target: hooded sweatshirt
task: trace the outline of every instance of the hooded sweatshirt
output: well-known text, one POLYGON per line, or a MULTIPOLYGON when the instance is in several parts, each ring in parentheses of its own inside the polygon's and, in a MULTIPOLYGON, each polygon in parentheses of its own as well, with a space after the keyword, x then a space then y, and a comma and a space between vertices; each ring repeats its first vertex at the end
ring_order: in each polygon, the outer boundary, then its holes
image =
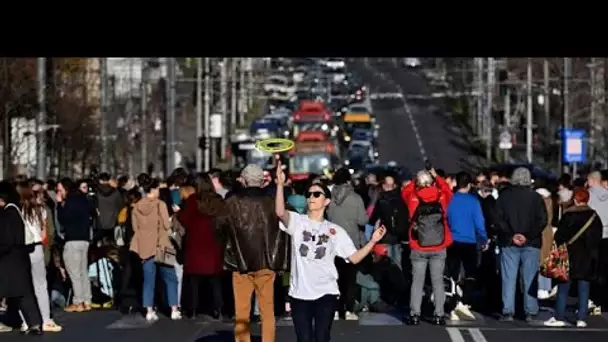
POLYGON ((332 193, 332 199, 327 211, 328 220, 344 228, 357 247, 365 243, 364 235, 360 227, 364 227, 368 220, 363 202, 360 196, 354 190, 350 184, 343 184, 334 186, 332 193))
POLYGON ((134 233, 131 243, 130 250, 136 253, 143 261, 155 255, 157 246, 168 248, 172 247, 168 233, 171 226, 167 206, 164 202, 156 198, 154 199, 144 197, 134 205, 132 213, 132 225, 134 233))
POLYGON ((108 184, 102 184, 98 187, 97 204, 97 208, 99 211, 99 218, 100 228, 104 230, 112 230, 116 225, 119 212, 124 206, 123 198, 118 190, 108 184))
POLYGON ((608 238, 608 190, 601 186, 590 186, 589 189, 590 198, 588 203, 590 207, 596 211, 601 220, 603 227, 602 239, 608 238))

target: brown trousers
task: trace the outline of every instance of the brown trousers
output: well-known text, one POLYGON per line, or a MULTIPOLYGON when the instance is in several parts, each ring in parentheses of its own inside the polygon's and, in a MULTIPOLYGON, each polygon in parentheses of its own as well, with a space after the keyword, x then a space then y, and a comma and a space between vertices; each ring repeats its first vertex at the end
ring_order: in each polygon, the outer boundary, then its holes
POLYGON ((265 269, 254 272, 246 273, 242 274, 238 272, 233 272, 233 285, 235 308, 235 342, 251 342, 250 330, 251 298, 254 289, 259 305, 262 327, 262 342, 275 342, 275 325, 274 302, 274 288, 275 272, 268 269, 265 269))

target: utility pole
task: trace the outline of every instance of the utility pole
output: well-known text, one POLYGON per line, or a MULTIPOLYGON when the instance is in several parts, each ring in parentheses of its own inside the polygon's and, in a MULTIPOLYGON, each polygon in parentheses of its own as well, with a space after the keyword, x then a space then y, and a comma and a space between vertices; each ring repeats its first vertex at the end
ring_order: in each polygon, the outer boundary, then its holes
POLYGON ((527 107, 526 124, 526 155, 528 163, 532 164, 533 160, 533 134, 532 130, 533 120, 533 115, 532 88, 532 62, 531 58, 528 58, 527 65, 527 84, 526 88, 527 94, 527 102, 526 109, 527 107))
MULTIPOLYGON (((570 100, 569 95, 569 91, 571 72, 571 58, 565 57, 563 61, 564 65, 564 77, 563 92, 564 100, 563 121, 562 126, 564 131, 561 133, 565 135, 565 130, 569 128, 570 124, 569 119, 569 102, 570 100)), ((560 156, 560 166, 562 162, 563 149, 567 148, 563 144, 563 136, 561 140, 562 146, 562 150, 560 156)), ((568 166, 563 164, 563 170, 566 174, 568 171, 568 166)))
POLYGON ((220 109, 222 116, 222 131, 223 135, 220 139, 220 156, 223 161, 226 157, 226 150, 227 140, 226 138, 229 133, 228 128, 227 122, 228 114, 227 97, 228 93, 227 88, 227 66, 228 58, 222 58, 220 66, 220 109))
MULTIPOLYGON (((198 57, 196 62, 197 64, 196 91, 196 135, 199 142, 205 138, 203 134, 203 111, 202 88, 203 84, 202 80, 203 76, 203 61, 201 57, 198 57)), ((199 146, 196 151, 196 168, 197 172, 203 171, 203 152, 199 146)))
POLYGON ((210 73, 211 74, 210 58, 205 56, 204 61, 204 126, 204 137, 205 141, 204 146, 204 168, 207 172, 210 168, 211 163, 210 152, 210 145, 209 128, 210 122, 211 100, 210 95, 211 91, 210 73))
MULTIPOLYGON (((507 85, 504 100, 504 122, 505 128, 507 131, 511 133, 511 91, 509 85, 507 85)), ((510 157, 510 150, 508 149, 504 149, 504 161, 505 163, 509 163, 510 157)))
POLYGON ((175 118, 176 96, 176 91, 175 62, 174 58, 168 57, 167 60, 167 97, 166 120, 165 129, 166 137, 165 141, 166 155, 166 165, 165 176, 167 176, 176 168, 175 161, 175 118))
POLYGON ((108 90, 107 67, 107 58, 99 58, 100 70, 100 127, 101 149, 101 164, 100 166, 101 172, 108 172, 108 147, 107 126, 108 102, 108 90))
POLYGON ((236 85, 237 78, 237 64, 238 58, 230 58, 231 64, 231 70, 230 77, 231 81, 230 102, 231 100, 230 106, 231 116, 229 133, 228 136, 233 132, 236 126, 237 122, 237 97, 238 97, 236 85))
POLYGON ((596 59, 591 57, 591 64, 589 65, 590 73, 590 90, 591 94, 590 115, 589 148, 590 163, 592 164, 595 160, 595 148, 594 148, 596 141, 596 119, 597 115, 596 90, 596 59))
POLYGON ((254 88, 253 62, 253 58, 249 57, 251 58, 247 58, 247 74, 248 78, 247 83, 247 101, 248 99, 247 105, 248 111, 252 108, 255 95, 254 88))
POLYGON ((142 73, 141 84, 141 95, 140 104, 141 114, 140 118, 141 126, 141 173, 146 172, 147 168, 148 144, 148 122, 147 103, 148 97, 147 90, 148 76, 148 72, 147 59, 142 59, 142 68, 141 75, 142 73))
POLYGON ((46 93, 46 58, 40 56, 37 60, 37 77, 38 85, 37 89, 38 105, 39 109, 36 124, 36 130, 35 134, 37 145, 37 163, 36 174, 38 179, 46 179, 46 171, 47 173, 46 164, 46 125, 47 121, 45 91, 46 93))
POLYGON ((492 156, 493 138, 492 134, 493 110, 493 97, 494 93, 495 62, 494 58, 489 57, 488 60, 487 90, 487 105, 486 112, 487 114, 485 122, 486 150, 486 158, 487 162, 491 162, 492 156))
POLYGON ((243 125, 245 121, 245 113, 247 106, 247 96, 245 83, 246 65, 247 58, 240 58, 239 77, 239 121, 238 119, 239 125, 243 125))
POLYGON ((485 94, 484 90, 483 69, 484 64, 483 62, 483 58, 476 58, 476 65, 477 69, 476 78, 477 83, 476 87, 478 92, 477 99, 476 123, 475 127, 476 135, 480 137, 483 131, 482 129, 483 121, 482 123, 483 111, 483 99, 484 99, 483 95, 485 94))
POLYGON ((543 86, 544 104, 545 131, 548 138, 553 136, 551 127, 550 114, 550 99, 551 95, 550 82, 550 78, 549 61, 545 58, 543 62, 543 70, 544 82, 543 86))

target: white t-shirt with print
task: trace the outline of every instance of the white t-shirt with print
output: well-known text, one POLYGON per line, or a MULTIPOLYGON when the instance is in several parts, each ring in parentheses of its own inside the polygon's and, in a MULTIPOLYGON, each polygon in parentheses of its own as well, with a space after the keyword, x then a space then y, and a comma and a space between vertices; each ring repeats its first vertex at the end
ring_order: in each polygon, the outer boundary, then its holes
POLYGON ((314 300, 328 294, 336 295, 340 294, 337 281, 339 276, 334 261, 336 255, 346 260, 357 251, 352 240, 343 228, 328 221, 319 222, 309 219, 307 215, 289 211, 289 223, 287 227, 280 223, 280 228, 291 235, 292 249, 289 295, 294 298, 305 300, 314 300))

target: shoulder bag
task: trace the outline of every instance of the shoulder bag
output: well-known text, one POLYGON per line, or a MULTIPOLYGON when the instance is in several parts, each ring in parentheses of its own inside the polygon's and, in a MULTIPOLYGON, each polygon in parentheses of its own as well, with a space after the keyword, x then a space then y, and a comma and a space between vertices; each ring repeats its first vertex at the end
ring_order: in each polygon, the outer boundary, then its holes
POLYGON ((594 213, 577 233, 568 241, 559 246, 558 247, 554 240, 549 254, 543 261, 540 270, 541 275, 546 276, 544 277, 555 279, 559 281, 566 282, 569 280, 569 259, 567 247, 572 244, 588 229, 595 219, 598 214, 594 213))
POLYGON ((172 267, 176 265, 177 261, 176 251, 174 248, 166 246, 162 246, 160 242, 161 240, 161 234, 165 234, 164 230, 164 225, 162 221, 161 209, 159 200, 157 207, 158 213, 157 237, 156 250, 154 258, 155 262, 163 265, 172 267))

